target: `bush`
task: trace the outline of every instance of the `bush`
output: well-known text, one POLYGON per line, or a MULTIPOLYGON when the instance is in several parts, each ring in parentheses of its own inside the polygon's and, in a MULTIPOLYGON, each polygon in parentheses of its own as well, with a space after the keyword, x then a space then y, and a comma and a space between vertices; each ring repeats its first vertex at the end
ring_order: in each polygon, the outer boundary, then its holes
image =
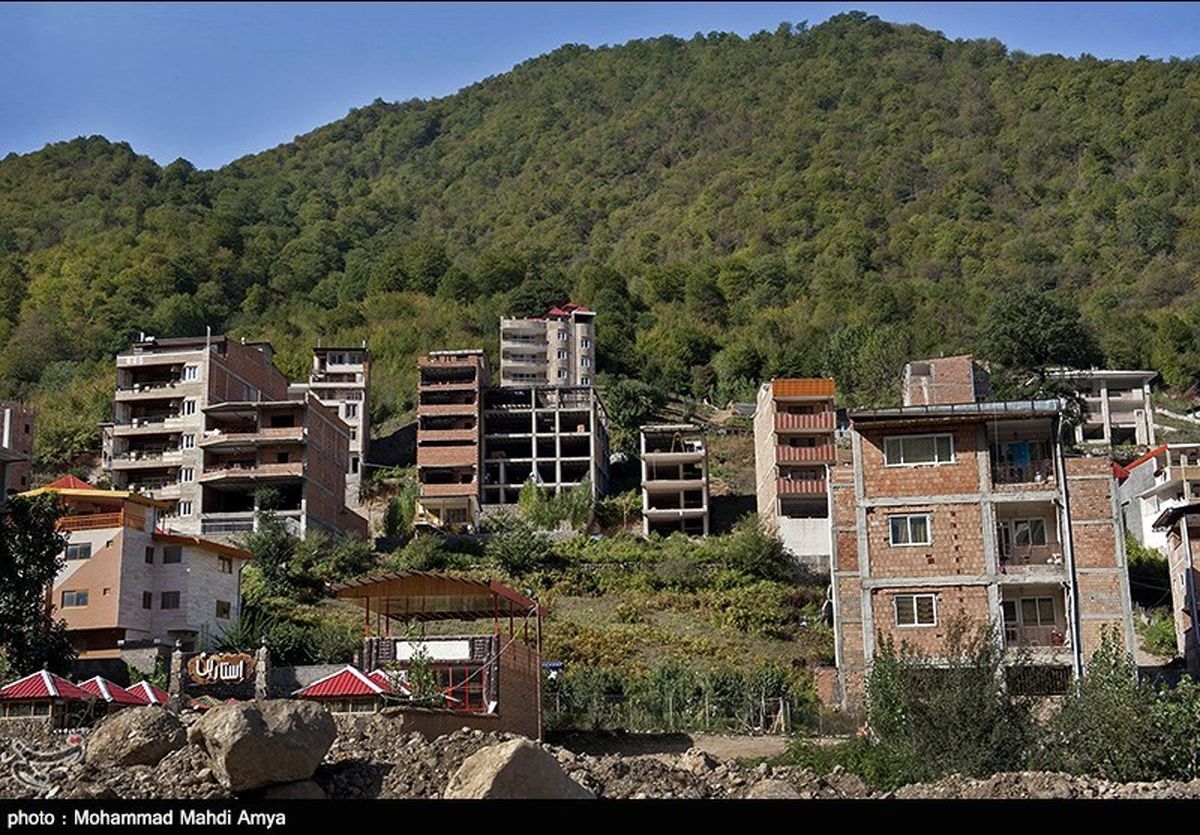
POLYGON ((498 565, 511 574, 518 576, 545 566, 552 561, 554 556, 548 540, 528 523, 522 520, 509 521, 502 530, 491 537, 484 548, 484 555, 486 559, 498 565))

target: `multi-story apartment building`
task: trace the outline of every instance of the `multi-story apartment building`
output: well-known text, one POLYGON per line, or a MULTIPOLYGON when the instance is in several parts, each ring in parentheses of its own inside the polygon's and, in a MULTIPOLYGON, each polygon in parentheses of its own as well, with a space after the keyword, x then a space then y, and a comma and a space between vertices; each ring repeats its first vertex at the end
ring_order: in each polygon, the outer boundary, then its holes
POLYGON ((830 379, 777 379, 763 385, 759 390, 753 426, 754 431, 757 509, 761 522, 777 532, 785 548, 801 562, 821 570, 827 569, 831 550, 831 520, 828 469, 837 461, 835 393, 835 382, 830 379))
POLYGON ((480 504, 483 394, 490 382, 490 369, 483 349, 433 351, 419 361, 417 449, 418 498, 414 520, 415 525, 451 530, 468 530, 478 523, 480 504))
POLYGON ((609 456, 608 419, 596 390, 590 386, 563 387, 549 386, 521 387, 510 386, 486 388, 483 393, 483 479, 482 502, 486 506, 516 504, 521 487, 531 479, 539 486, 557 493, 589 482, 593 498, 601 497, 607 489, 609 456))
POLYGON ((595 313, 580 305, 567 304, 552 308, 541 318, 502 318, 500 325, 500 386, 588 386, 593 384, 596 357, 595 338, 595 313))
POLYGON ((1050 373, 1051 378, 1063 381, 1068 384, 1082 397, 1088 408, 1089 415, 1076 429, 1076 443, 1083 444, 1154 446, 1156 444, 1150 384, 1157 375, 1153 370, 1097 370, 1056 369, 1050 373))
POLYGON ((290 396, 295 399, 310 390, 324 406, 335 410, 349 428, 349 453, 346 480, 346 504, 353 508, 360 508, 362 475, 369 454, 370 434, 369 393, 370 389, 370 354, 364 341, 362 346, 355 348, 314 347, 311 371, 307 382, 294 384, 289 387, 290 396))
POLYGON ((641 427, 640 446, 642 466, 642 495, 643 533, 648 536, 651 532, 667 534, 677 531, 694 535, 709 535, 709 492, 707 454, 704 431, 698 426, 691 424, 661 424, 641 427))
POLYGON ((1200 675, 1200 648, 1197 643, 1196 627, 1200 622, 1200 604, 1197 600, 1197 582, 1200 578, 1195 561, 1200 554, 1200 501, 1189 500, 1165 508, 1152 523, 1155 530, 1166 539, 1165 551, 1167 555, 1177 650, 1185 659, 1186 671, 1194 678, 1200 675))
POLYGON ((1154 528, 1154 521, 1166 510, 1200 500, 1200 444, 1195 443, 1161 444, 1126 465, 1115 464, 1113 470, 1119 482, 1119 495, 1126 532, 1141 544, 1167 554, 1169 549, 1168 531, 1154 528))
POLYGON ((166 533, 158 529, 159 514, 168 503, 125 490, 101 490, 68 475, 27 495, 50 492, 58 496, 67 510, 58 527, 68 538, 65 564, 53 583, 52 598, 55 614, 66 622, 69 636, 82 659, 119 658, 119 641, 157 639, 168 645, 179 639, 185 649, 204 649, 214 644, 239 618, 241 570, 251 555, 245 550, 195 537, 166 533))
POLYGON ((1061 441, 1062 401, 1027 402, 970 403, 886 408, 850 413, 853 463, 839 463, 833 470, 834 544, 832 565, 835 641, 841 701, 848 704, 861 703, 866 675, 881 637, 908 644, 936 658, 954 621, 996 624, 1012 661, 1010 685, 1029 693, 1063 692, 1072 676, 1078 676, 1109 626, 1128 649, 1134 647, 1129 588, 1114 478, 1107 457, 1066 457, 1061 441))
POLYGON ((16 401, 1 401, 0 406, 0 508, 9 494, 27 490, 31 483, 35 420, 34 411, 24 404, 16 401))
POLYGON ((367 528, 365 519, 345 508, 345 475, 349 468, 349 426, 311 395, 289 400, 287 378, 274 366, 272 348, 266 343, 242 343, 223 336, 170 339, 141 338, 128 352, 117 355, 117 386, 113 423, 104 426, 104 465, 117 489, 134 491, 167 503, 162 524, 178 533, 230 536, 254 529, 255 492, 261 487, 275 487, 282 512, 300 536, 313 529, 364 536, 367 528))
POLYGON ((905 366, 902 381, 902 402, 904 406, 979 402, 985 400, 991 394, 990 374, 987 364, 977 360, 971 355, 959 355, 908 362, 905 366))

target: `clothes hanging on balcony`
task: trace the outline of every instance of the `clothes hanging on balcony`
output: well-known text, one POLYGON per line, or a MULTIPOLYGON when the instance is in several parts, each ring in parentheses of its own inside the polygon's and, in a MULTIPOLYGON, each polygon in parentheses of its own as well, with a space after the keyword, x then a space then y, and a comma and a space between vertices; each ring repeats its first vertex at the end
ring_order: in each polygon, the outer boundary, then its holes
POLYGON ((1029 466, 1031 462, 1030 445, 1028 441, 1019 441, 1009 444, 1014 466, 1020 468, 1029 466))

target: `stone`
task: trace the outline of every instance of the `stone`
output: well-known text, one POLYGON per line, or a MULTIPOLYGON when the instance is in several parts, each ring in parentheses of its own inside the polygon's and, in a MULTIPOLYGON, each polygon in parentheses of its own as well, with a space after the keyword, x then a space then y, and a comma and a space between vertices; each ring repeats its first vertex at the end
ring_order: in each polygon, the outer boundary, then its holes
POLYGON ((168 754, 184 747, 188 741, 186 731, 177 717, 159 706, 126 708, 107 716, 87 738, 85 760, 92 765, 128 766, 141 765, 155 765, 168 754))
POLYGON ((465 759, 451 778, 443 796, 448 799, 592 799, 593 794, 568 776, 554 757, 524 737, 480 749, 465 759))
POLYGON ((299 781, 271 786, 264 790, 262 800, 294 800, 327 799, 324 791, 318 784, 311 780, 299 781))
POLYGON ((713 771, 719 763, 715 758, 698 748, 691 748, 680 756, 679 763, 680 767, 694 774, 703 775, 713 771))
POLYGON ((221 705, 210 709, 189 731, 189 740, 203 749, 219 783, 232 792, 243 792, 276 784, 307 780, 311 778, 335 739, 337 731, 333 716, 320 704, 298 700, 260 700, 221 705))
POLYGON ((787 800, 800 799, 800 794, 791 784, 783 780, 775 779, 766 779, 758 782, 750 788, 745 797, 751 799, 764 799, 787 800))

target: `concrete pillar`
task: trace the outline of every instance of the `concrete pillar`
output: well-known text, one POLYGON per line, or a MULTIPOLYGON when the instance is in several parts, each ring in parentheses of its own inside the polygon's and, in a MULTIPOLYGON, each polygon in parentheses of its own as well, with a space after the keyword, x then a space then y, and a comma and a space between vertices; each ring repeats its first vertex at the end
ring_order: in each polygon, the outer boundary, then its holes
POLYGON ((183 678, 184 674, 184 658, 180 642, 176 641, 175 647, 170 658, 168 685, 168 696, 167 709, 177 714, 184 706, 183 678))
POLYGON ((1101 381, 1101 412, 1103 424, 1103 439, 1105 443, 1111 445, 1112 440, 1110 411, 1109 406, 1109 393, 1107 381, 1101 381))

